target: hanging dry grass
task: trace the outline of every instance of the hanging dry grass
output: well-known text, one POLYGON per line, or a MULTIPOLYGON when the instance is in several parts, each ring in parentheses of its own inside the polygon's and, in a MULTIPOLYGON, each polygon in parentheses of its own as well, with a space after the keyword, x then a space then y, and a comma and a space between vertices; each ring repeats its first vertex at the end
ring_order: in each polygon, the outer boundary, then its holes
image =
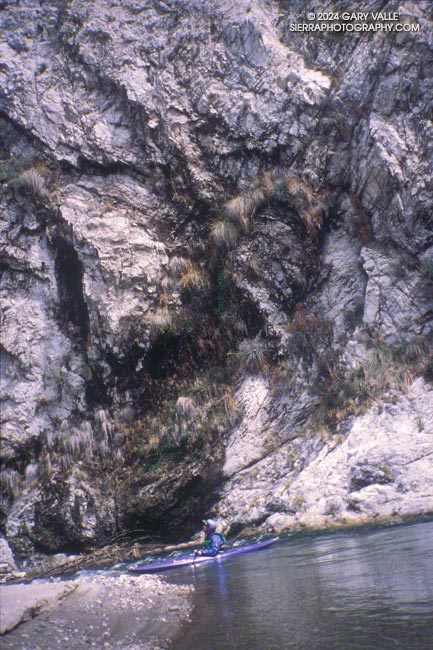
POLYGON ((215 245, 219 248, 229 249, 233 247, 237 244, 239 238, 239 234, 234 224, 225 220, 221 219, 214 222, 211 227, 211 236, 215 245))
POLYGON ((16 187, 23 192, 30 195, 33 199, 43 201, 49 200, 50 195, 46 184, 46 180, 43 174, 37 169, 33 167, 22 172, 15 182, 16 187))
POLYGON ((176 288, 177 284, 177 278, 171 275, 166 275, 162 278, 161 283, 161 289, 165 292, 170 293, 176 288))
POLYGON ((176 403, 176 411, 178 415, 187 419, 191 418, 195 415, 196 411, 196 405, 194 401, 191 397, 184 396, 180 396, 176 403))
POLYGON ((183 287, 206 287, 207 281, 204 275, 200 269, 190 261, 188 260, 186 264, 183 272, 180 278, 180 281, 183 287))
POLYGON ((39 467, 37 463, 30 463, 25 470, 25 480, 26 486, 30 486, 32 487, 36 486, 39 476, 39 467))
POLYGON ((186 269, 189 261, 182 257, 178 256, 175 256, 170 259, 169 264, 169 273, 173 276, 178 276, 183 273, 186 269))
POLYGON ((363 364, 364 382, 370 395, 377 397, 387 390, 407 390, 416 377, 419 373, 419 368, 415 365, 408 365, 396 361, 395 356, 392 350, 384 346, 378 346, 373 352, 372 356, 367 362, 363 364))
POLYGON ((70 467, 74 461, 81 459, 89 460, 93 457, 92 448, 92 430, 84 424, 80 428, 76 428, 58 433, 56 437, 56 447, 64 462, 64 467, 70 467))
POLYGON ((257 186, 263 191, 266 197, 268 197, 275 187, 275 171, 266 171, 263 175, 257 182, 257 186))
POLYGON ((311 205, 306 208, 301 210, 299 214, 303 222, 306 229, 310 236, 316 236, 322 227, 323 223, 324 214, 324 210, 323 205, 318 204, 316 205, 311 205))
POLYGON ((10 468, 6 468, 0 472, 0 485, 5 493, 12 499, 16 498, 21 494, 22 490, 22 479, 20 475, 17 471, 10 468))
POLYGON ((163 307, 148 316, 147 319, 150 325, 150 336, 155 337, 164 332, 172 328, 175 320, 174 315, 167 307, 163 307))
POLYGON ((280 169, 274 169, 266 172, 253 183, 249 189, 227 201, 224 207, 223 218, 213 222, 211 229, 211 236, 217 247, 229 250, 235 247, 238 242, 240 235, 248 230, 252 218, 257 211, 268 202, 275 200, 289 204, 298 215, 309 235, 313 237, 317 235, 323 224, 324 208, 323 202, 313 194, 312 189, 293 172, 286 172, 280 169))
POLYGON ((249 222, 255 212, 260 206, 264 199, 263 191, 257 190, 255 191, 239 195, 230 200, 225 204, 224 213, 225 218, 233 222, 238 229, 245 232, 248 230, 249 222))

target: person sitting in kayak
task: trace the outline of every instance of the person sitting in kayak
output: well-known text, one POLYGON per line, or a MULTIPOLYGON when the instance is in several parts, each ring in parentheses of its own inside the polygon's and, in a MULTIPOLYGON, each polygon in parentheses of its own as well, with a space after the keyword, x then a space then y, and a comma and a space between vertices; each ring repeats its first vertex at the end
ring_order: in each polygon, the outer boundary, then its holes
POLYGON ((203 520, 203 525, 202 529, 205 534, 205 550, 196 550, 194 554, 202 556, 213 557, 224 550, 224 545, 226 541, 225 536, 216 532, 217 524, 213 519, 203 520))

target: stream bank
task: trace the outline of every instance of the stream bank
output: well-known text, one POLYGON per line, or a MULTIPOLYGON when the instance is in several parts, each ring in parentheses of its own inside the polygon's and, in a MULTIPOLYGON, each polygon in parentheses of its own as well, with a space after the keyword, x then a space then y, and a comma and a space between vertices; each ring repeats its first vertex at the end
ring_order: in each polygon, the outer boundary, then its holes
POLYGON ((83 648, 136 650, 159 650, 166 647, 182 622, 188 620, 191 607, 191 586, 173 585, 152 576, 133 577, 125 575, 92 574, 65 583, 58 580, 47 582, 34 582, 30 585, 1 586, 2 611, 6 619, 17 626, 2 637, 2 649, 7 650, 41 650, 67 646, 69 650, 79 650, 83 648))

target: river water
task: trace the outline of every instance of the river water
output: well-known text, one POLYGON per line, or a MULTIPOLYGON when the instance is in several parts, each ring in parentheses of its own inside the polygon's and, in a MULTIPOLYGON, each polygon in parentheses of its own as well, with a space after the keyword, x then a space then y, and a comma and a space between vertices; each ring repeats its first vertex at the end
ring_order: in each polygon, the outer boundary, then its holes
POLYGON ((433 521, 400 526, 354 530, 321 534, 299 534, 290 536, 268 549, 215 564, 176 571, 168 580, 195 586, 194 607, 191 623, 186 623, 172 645, 174 650, 345 650, 433 650, 433 521))

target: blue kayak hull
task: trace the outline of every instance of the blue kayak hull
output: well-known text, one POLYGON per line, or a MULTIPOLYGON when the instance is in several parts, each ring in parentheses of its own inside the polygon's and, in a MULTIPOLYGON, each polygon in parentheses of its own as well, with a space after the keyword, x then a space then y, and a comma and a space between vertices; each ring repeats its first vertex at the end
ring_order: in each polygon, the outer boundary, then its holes
POLYGON ((150 563, 146 565, 141 565, 129 567, 128 571, 132 573, 139 574, 160 573, 178 568, 189 566, 196 566, 216 562, 220 562, 233 557, 244 554, 264 549, 269 547, 278 541, 278 537, 268 540, 252 544, 229 549, 214 557, 190 556, 157 563, 150 563))

